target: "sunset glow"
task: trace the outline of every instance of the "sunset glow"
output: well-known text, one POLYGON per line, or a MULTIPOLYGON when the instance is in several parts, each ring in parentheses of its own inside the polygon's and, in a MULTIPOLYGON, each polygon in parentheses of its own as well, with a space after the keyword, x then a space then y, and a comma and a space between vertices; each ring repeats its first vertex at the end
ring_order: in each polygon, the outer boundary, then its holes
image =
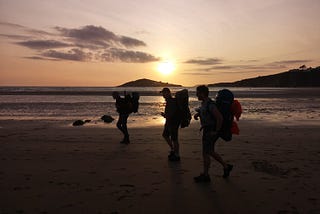
POLYGON ((320 18, 320 1, 308 0, 301 1, 283 0, 274 0, 266 1, 260 0, 200 1, 147 1, 143 0, 131 1, 117 1, 83 0, 80 5, 78 1, 38 1, 34 0, 24 1, 0 0, 0 86, 30 85, 43 86, 115 86, 140 77, 189 86, 200 84, 235 81, 247 78, 273 74, 282 72, 305 65, 310 68, 320 66, 320 30, 318 22, 320 18))
POLYGON ((175 68, 174 64, 170 61, 162 61, 164 62, 160 62, 157 67, 157 69, 160 73, 164 75, 168 75, 172 73, 175 69, 175 68))

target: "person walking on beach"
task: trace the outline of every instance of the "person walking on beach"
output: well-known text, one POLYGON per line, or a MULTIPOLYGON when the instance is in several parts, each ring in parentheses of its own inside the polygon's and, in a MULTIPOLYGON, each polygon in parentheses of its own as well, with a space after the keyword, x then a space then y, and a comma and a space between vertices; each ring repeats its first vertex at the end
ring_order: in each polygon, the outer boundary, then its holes
POLYGON ((214 101, 209 98, 209 90, 207 86, 203 85, 197 87, 196 93, 198 100, 202 101, 201 107, 197 109, 197 113, 194 115, 194 119, 198 120, 200 116, 201 128, 202 132, 203 130, 202 141, 203 168, 203 173, 196 177, 194 177, 195 182, 210 182, 211 180, 209 174, 209 169, 211 161, 210 156, 212 157, 222 165, 224 170, 223 178, 228 178, 231 170, 232 170, 233 166, 225 162, 222 158, 215 150, 215 144, 220 137, 219 132, 221 128, 223 120, 223 117, 219 111, 214 101))
POLYGON ((162 135, 168 144, 171 150, 168 156, 169 161, 180 161, 179 148, 178 135, 178 131, 180 124, 180 116, 178 110, 178 106, 176 98, 172 97, 172 95, 170 89, 165 87, 161 91, 162 95, 165 99, 166 100, 165 111, 160 114, 165 118, 165 123, 163 133, 162 135))
POLYGON ((129 116, 129 113, 127 103, 125 99, 120 96, 118 92, 113 92, 112 95, 113 99, 117 100, 115 104, 117 112, 119 113, 119 117, 117 123, 117 128, 123 133, 124 137, 124 139, 119 143, 128 144, 130 143, 128 130, 127 129, 127 120, 129 116))

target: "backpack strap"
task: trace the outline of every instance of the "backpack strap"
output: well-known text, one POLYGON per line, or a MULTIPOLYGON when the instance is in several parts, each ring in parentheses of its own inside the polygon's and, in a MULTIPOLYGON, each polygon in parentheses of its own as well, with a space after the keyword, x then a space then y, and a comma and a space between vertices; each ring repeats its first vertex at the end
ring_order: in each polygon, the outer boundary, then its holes
MULTIPOLYGON (((216 120, 214 116, 210 110, 210 105, 212 104, 216 106, 215 100, 214 102, 213 100, 209 98, 209 99, 206 105, 206 111, 211 117, 212 118, 215 120, 216 120)), ((204 127, 202 126, 201 125, 200 131, 202 131, 204 127)))
POLYGON ((206 110, 213 118, 214 116, 213 117, 212 113, 209 108, 211 104, 215 105, 216 106, 215 100, 214 102, 212 99, 208 99, 210 100, 207 102, 206 110))

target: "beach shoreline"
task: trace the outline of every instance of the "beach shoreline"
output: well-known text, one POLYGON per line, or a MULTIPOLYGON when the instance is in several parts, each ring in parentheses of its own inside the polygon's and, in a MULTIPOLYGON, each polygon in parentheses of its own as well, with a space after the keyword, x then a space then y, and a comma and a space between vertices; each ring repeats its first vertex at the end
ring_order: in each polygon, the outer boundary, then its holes
POLYGON ((240 136, 235 136, 232 142, 219 141, 216 149, 226 160, 235 166, 229 179, 222 179, 222 168, 214 160, 210 170, 210 174, 213 182, 207 185, 193 183, 193 177, 199 174, 202 168, 201 147, 201 135, 197 122, 185 129, 180 129, 181 163, 172 163, 167 161, 168 147, 162 138, 162 126, 142 127, 129 128, 132 143, 128 145, 118 144, 122 137, 113 123, 103 127, 87 126, 77 127, 57 125, 56 121, 34 121, 0 120, 0 152, 0 187, 1 213, 202 213, 320 213, 320 192, 318 181, 320 177, 319 167, 320 146, 317 142, 320 138, 319 125, 293 123, 289 125, 262 121, 241 120, 239 124, 241 131, 240 136))

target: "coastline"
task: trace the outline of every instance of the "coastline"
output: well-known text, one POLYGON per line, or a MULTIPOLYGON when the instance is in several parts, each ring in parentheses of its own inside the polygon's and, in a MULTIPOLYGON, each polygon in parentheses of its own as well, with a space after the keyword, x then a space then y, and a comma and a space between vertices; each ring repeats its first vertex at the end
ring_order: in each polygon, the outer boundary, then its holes
POLYGON ((33 121, 0 120, 1 133, 0 174, 0 199, 3 203, 0 209, 1 213, 83 213, 197 213, 290 213, 294 212, 315 213, 320 212, 320 189, 318 189, 320 146, 317 142, 320 138, 319 125, 293 123, 289 125, 279 123, 244 120, 239 123, 241 133, 230 142, 219 141, 216 149, 229 162, 235 166, 228 180, 222 179, 222 168, 214 160, 210 172, 213 183, 206 185, 200 185, 193 182, 193 177, 199 174, 202 168, 201 149, 201 137, 198 124, 194 123, 189 128, 180 129, 181 163, 172 163, 167 160, 168 148, 161 136, 162 126, 129 128, 132 143, 128 146, 117 143, 122 139, 120 133, 113 124, 106 127, 85 127, 59 126, 55 122, 33 121))
MULTIPOLYGON (((29 87, 2 86, 0 89, 0 96, 11 96, 15 95, 17 96, 21 95, 44 96, 97 96, 101 97, 106 96, 111 96, 113 91, 125 92, 139 92, 140 96, 162 96, 158 93, 163 87, 33 87, 29 86, 29 87)), ((320 91, 320 87, 210 87, 210 96, 214 97, 217 91, 224 88, 228 88, 234 92, 236 98, 293 98, 297 97, 304 98, 317 98, 320 91)), ((189 96, 195 97, 196 91, 195 93, 196 86, 183 86, 181 87, 170 87, 173 92, 183 89, 189 89, 189 96)))

